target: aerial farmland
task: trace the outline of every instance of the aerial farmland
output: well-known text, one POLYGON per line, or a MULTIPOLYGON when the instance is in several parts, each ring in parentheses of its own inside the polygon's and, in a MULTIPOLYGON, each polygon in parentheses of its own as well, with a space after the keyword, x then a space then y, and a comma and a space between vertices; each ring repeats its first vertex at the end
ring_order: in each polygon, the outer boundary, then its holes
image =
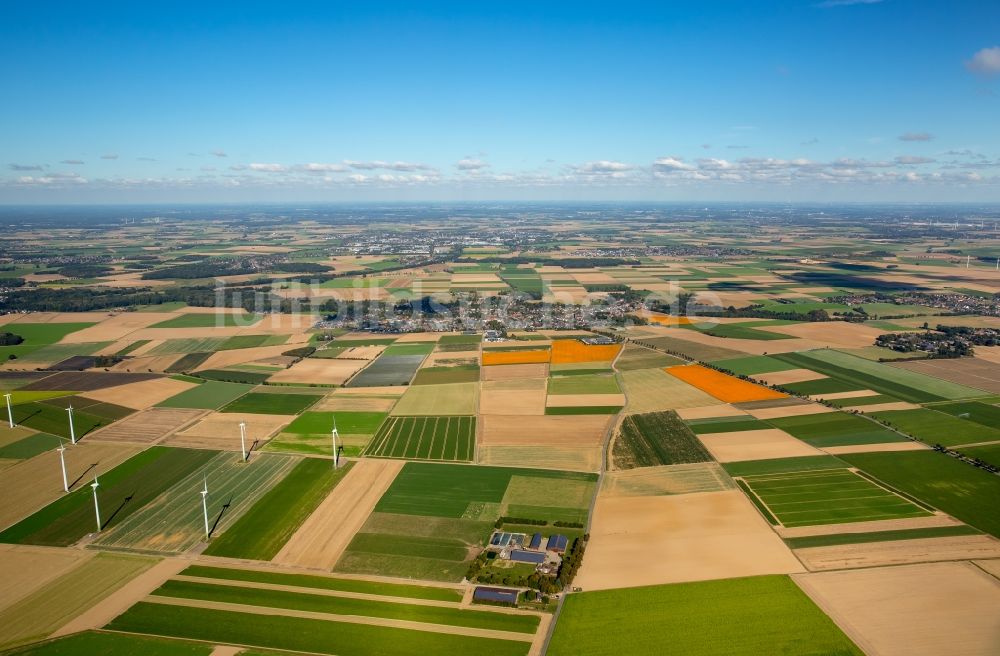
POLYGON ((598 221, 564 211, 458 218, 415 207, 368 222, 345 214, 292 211, 279 223, 254 214, 55 226, 46 242, 26 227, 3 239, 4 288, 0 300, 0 381, 6 405, 0 412, 0 648, 10 654, 450 654, 477 651, 500 654, 995 654, 1000 647, 1000 272, 1000 240, 961 224, 945 230, 895 214, 870 224, 847 211, 818 220, 687 217, 660 210, 654 221, 611 210, 598 221), (79 273, 68 262, 101 264, 79 273))

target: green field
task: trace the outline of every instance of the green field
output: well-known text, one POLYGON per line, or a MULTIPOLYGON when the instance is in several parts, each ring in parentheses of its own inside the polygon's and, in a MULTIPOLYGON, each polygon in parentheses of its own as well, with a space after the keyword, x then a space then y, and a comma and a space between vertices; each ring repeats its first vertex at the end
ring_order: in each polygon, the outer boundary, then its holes
POLYGON ((184 313, 161 322, 151 325, 150 328, 182 328, 245 327, 252 325, 260 320, 259 316, 248 314, 244 314, 213 312, 203 313, 184 313))
POLYGON ((475 334, 442 335, 437 343, 444 345, 453 345, 457 344, 466 345, 478 345, 482 340, 482 336, 479 333, 475 334))
POLYGON ((451 602, 460 602, 463 597, 463 591, 456 588, 423 586, 419 585, 387 583, 307 574, 295 574, 273 571, 202 566, 192 565, 180 573, 187 576, 225 580, 255 582, 269 584, 374 595, 451 602))
POLYGON ((949 403, 936 404, 930 407, 934 410, 941 412, 989 427, 995 427, 1000 426, 1000 406, 982 402, 955 402, 949 403))
POLYGON ((761 326, 784 325, 795 323, 791 321, 764 320, 734 323, 720 324, 713 327, 702 328, 696 324, 691 324, 681 327, 685 329, 697 330, 706 334, 718 337, 736 339, 767 340, 773 340, 792 339, 793 337, 785 334, 756 329, 761 326))
POLYGON ((546 407, 545 412, 546 415, 611 415, 616 414, 621 411, 622 406, 615 405, 613 406, 554 406, 546 407))
POLYGON ((786 371, 794 368, 794 366, 769 356, 747 356, 743 357, 713 361, 712 364, 716 366, 727 370, 737 375, 751 375, 786 371))
POLYGON ((455 383, 478 382, 480 377, 478 364, 470 365, 430 367, 419 369, 416 376, 411 385, 422 385, 455 383))
POLYGON ((4 445, 0 449, 0 460, 24 460, 59 446, 62 441, 58 437, 45 433, 36 433, 4 445))
POLYGON ((210 351, 188 353, 180 357, 164 370, 168 373, 173 373, 190 371, 201 365, 204 362, 214 353, 210 351))
POLYGON ((227 339, 224 337, 207 337, 205 338, 171 338, 165 340, 148 351, 144 355, 155 356, 181 354, 210 353, 218 350, 227 339))
POLYGON ((365 455, 380 457, 453 461, 471 461, 475 452, 476 417, 467 416, 416 417, 392 416, 385 421, 365 451, 365 455))
POLYGON ((850 533, 807 536, 795 538, 785 538, 786 545, 793 549, 850 544, 855 544, 916 539, 973 535, 982 534, 977 529, 964 525, 957 525, 912 529, 904 529, 863 533, 850 533))
POLYGON ((209 656, 213 650, 212 645, 161 638, 117 633, 88 631, 37 644, 31 645, 4 653, 11 656, 133 656, 140 653, 144 656, 209 656))
POLYGON ((53 406, 65 411, 66 406, 72 405, 74 409, 74 418, 78 411, 112 421, 123 418, 135 412, 134 409, 110 403, 98 401, 78 395, 45 400, 41 402, 53 406))
MULTIPOLYGON (((217 454, 213 451, 178 449, 154 446, 132 457, 99 478, 98 498, 102 508, 102 529, 107 530, 115 527, 151 502, 191 471, 205 464, 217 454)), ((0 542, 64 546, 71 545, 84 536, 95 531, 96 526, 90 481, 85 481, 69 493, 15 525, 0 533, 0 542)))
POLYGON ((959 447, 957 450, 966 455, 973 458, 978 458, 994 466, 1000 467, 1000 442, 994 444, 971 447, 959 447))
POLYGON ((907 370, 882 364, 830 349, 822 349, 798 353, 786 353, 773 356, 796 366, 813 370, 848 384, 857 385, 857 389, 871 389, 907 401, 918 403, 943 400, 954 400, 984 396, 983 391, 907 370))
POLYGON ((233 383, 252 385, 259 385, 263 383, 273 374, 272 369, 266 372, 254 371, 249 371, 233 368, 235 369, 211 369, 198 371, 196 375, 204 380, 233 383))
MULTIPOLYGON (((35 430, 70 439, 69 419, 66 407, 43 402, 35 402, 16 405, 12 408, 15 424, 25 426, 35 430)), ((81 439, 94 430, 112 423, 112 420, 73 408, 73 425, 76 438, 81 439)))
POLYGON ((31 350, 21 355, 19 359, 20 363, 57 363, 75 356, 84 356, 91 355, 113 344, 113 342, 89 342, 85 343, 50 344, 41 346, 35 350, 31 350))
POLYGON ((624 469, 661 465, 691 463, 712 461, 711 456, 688 426, 679 418, 676 412, 668 411, 640 414, 632 414, 625 417, 614 443, 612 455, 617 469, 624 469))
POLYGON ((393 407, 392 414, 397 415, 422 416, 457 415, 476 415, 479 390, 479 385, 475 382, 465 382, 430 385, 411 385, 393 407))
POLYGON ((211 534, 222 533, 295 467, 299 458, 289 456, 259 453, 244 464, 238 454, 208 452, 212 457, 198 467, 189 467, 182 473, 186 475, 155 499, 120 522, 113 530, 103 533, 94 543, 112 549, 133 549, 145 552, 180 553, 205 540, 204 522, 199 493, 206 483, 209 490, 207 501, 211 534))
POLYGON ((250 392, 223 406, 219 411, 225 413, 250 413, 284 415, 296 415, 316 403, 321 397, 320 395, 310 394, 250 392))
POLYGON ((837 656, 860 656, 864 653, 786 576, 765 576, 758 577, 591 592, 567 595, 547 653, 551 656, 623 656, 655 654, 682 654, 686 656, 728 656, 734 654, 837 656))
POLYGON ((281 345, 286 343, 290 335, 242 335, 231 337, 221 344, 218 350, 234 350, 239 349, 281 345))
POLYGON ((907 500, 876 485, 847 469, 746 476, 742 478, 753 492, 785 527, 793 527, 925 516, 931 514, 907 500))
POLYGON ((993 475, 947 456, 933 451, 846 454, 842 458, 852 465, 902 491, 930 504, 939 509, 987 533, 1000 538, 1000 515, 997 511, 997 501, 1000 497, 1000 477, 993 475))
POLYGON ((687 422, 692 431, 697 435, 717 433, 767 429, 773 427, 768 423, 746 415, 696 420, 687 422))
POLYGON ((908 434, 913 436, 928 444, 950 446, 983 442, 1000 441, 1000 429, 957 417, 930 409, 923 408, 907 410, 874 412, 873 416, 908 434))
POLYGON ((430 353, 435 349, 435 342, 428 342, 426 343, 395 343, 387 347, 383 354, 387 356, 403 356, 426 355, 430 353))
POLYGON ((770 474, 844 468, 848 465, 843 460, 831 455, 823 455, 821 456, 805 456, 775 459, 723 463, 722 466, 730 476, 750 476, 762 474, 770 474))
POLYGON ((592 374, 559 376, 550 378, 548 382, 548 393, 556 395, 577 394, 621 394, 615 375, 610 374, 592 374))
POLYGON ((843 412, 825 413, 770 419, 768 423, 816 447, 827 447, 849 445, 897 442, 906 441, 906 438, 868 419, 843 412))
POLYGON ((254 386, 241 384, 215 381, 210 381, 180 393, 158 404, 157 407, 205 409, 213 410, 229 403, 250 391, 254 386))
POLYGON ((71 333, 79 331, 94 325, 95 323, 81 322, 73 323, 10 323, 5 326, 3 330, 23 337, 24 341, 20 344, 9 346, 0 346, 0 360, 7 361, 10 355, 20 358, 47 345, 55 344, 71 333))
POLYGON ((539 622, 537 616, 522 614, 511 614, 460 608, 410 604, 387 601, 315 594, 305 592, 229 586, 222 581, 215 583, 169 580, 154 592, 156 596, 200 600, 350 616, 371 617, 424 623, 507 631, 530 634, 536 630, 539 622))
POLYGON ((303 434, 321 434, 328 438, 335 423, 339 432, 343 434, 374 434, 387 415, 381 412, 321 411, 305 411, 282 430, 286 433, 303 434))
POLYGON ((472 637, 335 621, 316 620, 274 615, 254 615, 235 612, 175 606, 165 606, 141 602, 110 623, 107 627, 113 630, 196 639, 219 643, 249 644, 263 647, 344 656, 360 656, 375 653, 385 656, 407 656, 415 653, 436 654, 455 654, 484 653, 493 656, 522 656, 528 652, 529 642, 472 637))
POLYGON ((283 480, 273 487, 238 520, 220 536, 212 541, 204 553, 211 555, 256 560, 269 560, 275 556, 294 533, 354 465, 350 461, 335 471, 330 460, 306 458, 293 468, 283 480))

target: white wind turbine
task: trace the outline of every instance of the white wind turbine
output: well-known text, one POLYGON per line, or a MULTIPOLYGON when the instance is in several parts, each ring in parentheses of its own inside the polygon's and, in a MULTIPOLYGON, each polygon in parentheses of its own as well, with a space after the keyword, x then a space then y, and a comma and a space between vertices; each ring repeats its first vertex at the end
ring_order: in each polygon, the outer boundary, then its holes
POLYGON ((12 413, 11 398, 12 395, 10 393, 6 393, 4 396, 6 400, 7 411, 8 415, 9 427, 14 428, 15 426, 12 413))
POLYGON ((93 496, 95 508, 95 512, 97 525, 97 531, 100 532, 102 527, 100 511, 98 499, 97 495, 97 491, 99 484, 96 474, 94 480, 91 485, 93 492, 93 496))
POLYGON ((66 448, 61 438, 60 439, 60 445, 57 450, 59 451, 60 457, 63 484, 64 486, 64 492, 68 492, 68 482, 67 473, 64 455, 66 448))
POLYGON ((207 475, 204 479, 203 488, 201 492, 202 498, 203 511, 204 521, 204 525, 206 537, 207 540, 209 536, 209 528, 207 506, 207 497, 208 493, 207 482, 207 475))
POLYGON ((76 443, 75 430, 73 420, 73 409, 71 403, 67 408, 69 427, 71 443, 75 445, 76 443))
POLYGON ((331 436, 332 436, 333 458, 333 463, 334 469, 337 469, 339 465, 339 454, 337 446, 337 442, 339 435, 336 425, 335 415, 333 418, 333 426, 331 436))
POLYGON ((241 444, 241 450, 244 462, 248 461, 248 455, 245 444, 246 438, 246 424, 245 420, 240 422, 239 426, 240 430, 241 444))

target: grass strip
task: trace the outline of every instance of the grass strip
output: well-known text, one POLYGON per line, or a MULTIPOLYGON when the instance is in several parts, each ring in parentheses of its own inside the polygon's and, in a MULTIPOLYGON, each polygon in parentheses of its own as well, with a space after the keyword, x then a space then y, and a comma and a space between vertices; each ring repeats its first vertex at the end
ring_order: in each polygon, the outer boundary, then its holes
POLYGON ((784 540, 787 546, 793 549, 879 542, 942 537, 977 535, 982 533, 976 529, 966 525, 933 527, 914 529, 905 529, 864 533, 853 533, 809 536, 794 538, 788 538, 784 540))

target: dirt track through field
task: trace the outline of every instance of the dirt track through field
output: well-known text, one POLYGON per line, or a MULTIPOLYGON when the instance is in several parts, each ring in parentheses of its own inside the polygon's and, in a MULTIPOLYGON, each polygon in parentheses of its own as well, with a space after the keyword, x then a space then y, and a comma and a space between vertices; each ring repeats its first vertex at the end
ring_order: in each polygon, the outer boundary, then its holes
POLYGON ((788 538, 849 533, 863 533, 885 531, 961 525, 959 521, 944 514, 935 514, 930 516, 896 519, 796 527, 790 528, 778 526, 774 528, 782 538, 788 538))
POLYGON ((534 634, 485 629, 470 628, 466 627, 353 615, 346 615, 256 606, 223 602, 212 602, 199 600, 149 596, 144 601, 157 604, 207 609, 223 610, 248 614, 278 616, 399 628, 429 632, 508 640, 531 641, 534 634))
POLYGON ((272 561, 283 565, 332 570, 350 542, 369 516, 377 503, 404 465, 404 461, 363 459, 356 462, 352 469, 294 534, 272 561))

